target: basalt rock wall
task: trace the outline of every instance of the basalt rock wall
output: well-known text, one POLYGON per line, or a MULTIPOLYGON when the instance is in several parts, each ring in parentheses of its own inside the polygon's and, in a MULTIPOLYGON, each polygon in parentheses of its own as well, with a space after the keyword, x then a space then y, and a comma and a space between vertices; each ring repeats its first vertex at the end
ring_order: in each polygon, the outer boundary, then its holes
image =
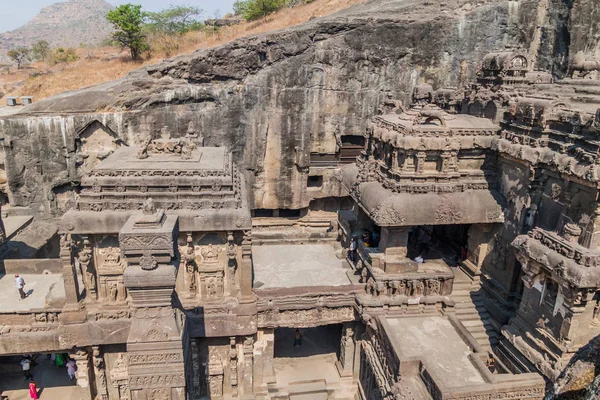
MULTIPOLYGON (((41 214, 59 213, 76 195, 78 181, 91 157, 83 148, 87 137, 99 129, 105 132, 105 139, 121 145, 139 144, 148 137, 157 137, 165 125, 173 136, 184 136, 189 130, 204 136, 204 145, 230 147, 250 186, 252 208, 305 208, 313 197, 305 191, 311 153, 336 153, 340 135, 362 134, 382 99, 389 95, 408 101, 413 85, 426 80, 436 87, 456 86, 473 78, 483 54, 507 45, 518 46, 537 52, 539 66, 553 67, 557 76, 566 72, 567 64, 554 62, 556 57, 581 49, 588 51, 598 43, 598 24, 585 24, 600 8, 594 1, 439 1, 407 0, 395 1, 373 0, 325 18, 321 18, 291 29, 238 40, 216 48, 202 50, 137 71, 118 81, 53 97, 24 108, 19 114, 0 121, 13 205, 31 206, 41 214)), ((317 197, 342 195, 340 185, 329 185, 317 197)), ((115 146, 105 142, 106 151, 115 146)))

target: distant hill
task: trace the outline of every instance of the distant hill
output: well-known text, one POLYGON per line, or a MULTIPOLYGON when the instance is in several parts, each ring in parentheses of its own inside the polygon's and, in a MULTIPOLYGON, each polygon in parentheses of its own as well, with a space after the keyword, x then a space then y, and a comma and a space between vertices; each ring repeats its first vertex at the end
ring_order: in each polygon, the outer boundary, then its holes
POLYGON ((20 28, 0 34, 0 55, 10 49, 21 46, 28 46, 42 39, 48 41, 52 47, 62 46, 67 47, 71 46, 76 47, 81 43, 92 44, 100 43, 104 39, 113 31, 111 25, 104 16, 114 7, 103 0, 69 0, 62 2, 58 2, 42 9, 39 14, 20 28))

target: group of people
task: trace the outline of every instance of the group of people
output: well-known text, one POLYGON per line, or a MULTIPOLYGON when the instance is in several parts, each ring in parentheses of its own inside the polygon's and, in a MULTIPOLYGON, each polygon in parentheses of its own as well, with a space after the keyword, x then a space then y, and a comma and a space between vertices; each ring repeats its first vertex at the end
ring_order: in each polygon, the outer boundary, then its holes
MULTIPOLYGON (((39 392, 36 383, 33 378, 32 369, 37 363, 35 360, 36 356, 29 354, 24 354, 20 362, 25 378, 29 380, 29 393, 31 399, 39 399, 39 392)), ((48 358, 51 359, 55 366, 59 368, 66 367, 68 375, 71 380, 75 379, 75 373, 77 369, 75 361, 71 359, 67 354, 59 353, 57 354, 48 354, 48 358)))
MULTIPOLYGON (((364 231, 361 237, 362 242, 365 247, 379 247, 380 235, 377 231, 372 231, 374 232, 364 231)), ((351 236, 350 241, 348 247, 348 256, 351 262, 354 263, 357 261, 357 248, 358 244, 357 240, 355 236, 351 236)))

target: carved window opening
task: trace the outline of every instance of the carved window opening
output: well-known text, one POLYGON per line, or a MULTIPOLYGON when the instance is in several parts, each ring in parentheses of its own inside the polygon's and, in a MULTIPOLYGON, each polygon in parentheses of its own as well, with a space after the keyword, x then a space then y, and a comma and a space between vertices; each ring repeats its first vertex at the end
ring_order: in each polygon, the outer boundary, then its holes
POLYGON ((355 162, 357 157, 365 147, 366 143, 366 140, 364 136, 356 135, 342 135, 340 139, 341 143, 339 156, 339 160, 341 164, 346 164, 355 162))
POLYGON ((263 218, 274 217, 274 211, 276 210, 268 209, 253 209, 251 213, 253 218, 263 218))
POLYGON ((284 218, 300 218, 302 215, 302 209, 280 209, 279 212, 279 217, 284 218))
POLYGON ((323 176, 321 175, 315 175, 313 176, 308 176, 307 181, 307 187, 312 188, 321 188, 323 185, 323 176))
POLYGON ((558 287, 557 283, 551 280, 547 280, 545 289, 544 294, 543 303, 547 306, 552 310, 554 309, 558 294, 558 287))

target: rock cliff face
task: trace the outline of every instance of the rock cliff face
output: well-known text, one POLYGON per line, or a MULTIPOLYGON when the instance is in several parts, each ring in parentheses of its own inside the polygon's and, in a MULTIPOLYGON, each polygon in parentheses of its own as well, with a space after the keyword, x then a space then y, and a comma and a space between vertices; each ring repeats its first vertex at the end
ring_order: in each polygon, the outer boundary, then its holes
POLYGON ((149 137, 157 137, 165 125, 173 136, 183 136, 189 130, 202 133, 205 145, 230 147, 250 186, 252 209, 305 208, 314 197, 338 196, 342 193, 339 184, 333 180, 320 191, 309 194, 305 189, 311 153, 331 154, 337 152, 341 135, 363 134, 370 116, 375 113, 381 100, 391 95, 406 101, 415 84, 426 81, 437 87, 460 85, 473 77, 483 55, 494 49, 517 45, 535 54, 539 67, 550 68, 558 78, 567 72, 569 55, 582 49, 592 56, 599 50, 600 25, 592 16, 600 12, 600 4, 592 0, 450 1, 443 2, 420 0, 373 0, 328 17, 318 19, 292 29, 241 39, 216 48, 202 50, 137 71, 119 81, 53 97, 24 108, 19 114, 0 121, 5 140, 7 170, 14 205, 31 205, 41 213, 58 209, 76 194, 77 184, 88 156, 82 149, 82 143, 98 129, 128 144, 138 143, 149 137))

